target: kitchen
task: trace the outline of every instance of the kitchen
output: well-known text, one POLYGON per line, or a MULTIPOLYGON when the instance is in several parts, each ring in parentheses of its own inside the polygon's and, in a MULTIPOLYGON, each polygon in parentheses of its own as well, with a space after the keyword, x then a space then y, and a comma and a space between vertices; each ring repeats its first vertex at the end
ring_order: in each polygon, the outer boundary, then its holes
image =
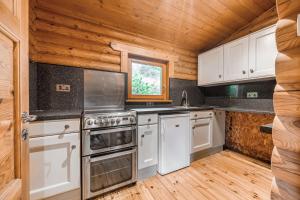
POLYGON ((188 1, 158 1, 80 0, 26 0, 22 1, 0 0, 0 59, 1 80, 0 87, 1 132, 0 137, 0 199, 60 200, 65 199, 266 199, 300 199, 299 164, 300 100, 299 89, 300 3, 296 0, 188 1))

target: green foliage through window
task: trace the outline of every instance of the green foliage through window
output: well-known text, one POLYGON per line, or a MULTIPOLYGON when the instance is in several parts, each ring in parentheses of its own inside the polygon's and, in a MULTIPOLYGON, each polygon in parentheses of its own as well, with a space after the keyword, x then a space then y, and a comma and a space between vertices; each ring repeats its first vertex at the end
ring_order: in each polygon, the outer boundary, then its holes
POLYGON ((162 69, 161 67, 147 64, 144 64, 136 62, 132 62, 132 95, 161 95, 162 93, 162 69))

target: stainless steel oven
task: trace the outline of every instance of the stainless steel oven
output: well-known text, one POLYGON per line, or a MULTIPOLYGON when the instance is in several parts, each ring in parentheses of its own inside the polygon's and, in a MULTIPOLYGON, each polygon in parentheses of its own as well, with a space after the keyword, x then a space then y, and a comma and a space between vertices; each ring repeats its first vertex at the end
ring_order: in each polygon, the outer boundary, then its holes
POLYGON ((82 169, 83 177, 83 195, 84 199, 88 199, 107 192, 129 184, 136 182, 137 176, 137 161, 136 163, 137 156, 136 147, 120 151, 104 155, 92 155, 83 157, 82 169))
POLYGON ((115 127, 107 129, 94 129, 84 130, 82 136, 82 141, 84 141, 82 145, 83 147, 83 155, 85 156, 93 154, 105 152, 133 146, 137 145, 136 144, 136 140, 137 134, 136 127, 135 125, 133 126, 129 126, 115 127))

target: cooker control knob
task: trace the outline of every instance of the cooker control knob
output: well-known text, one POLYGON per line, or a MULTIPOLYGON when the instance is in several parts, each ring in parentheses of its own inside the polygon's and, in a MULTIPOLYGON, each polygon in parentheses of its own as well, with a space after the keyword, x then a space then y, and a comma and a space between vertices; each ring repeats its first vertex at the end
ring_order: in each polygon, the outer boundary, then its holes
POLYGON ((106 124, 110 122, 109 121, 106 117, 104 120, 105 125, 106 124))
POLYGON ((100 124, 100 120, 96 119, 94 120, 94 124, 99 125, 100 124))
POLYGON ((90 126, 94 124, 94 120, 92 119, 87 119, 86 123, 88 123, 86 124, 90 126))
POLYGON ((101 119, 99 120, 101 125, 105 123, 104 120, 105 119, 101 119))
POLYGON ((111 124, 113 124, 117 121, 113 118, 110 120, 111 124))
POLYGON ((118 125, 121 121, 121 119, 119 118, 118 119, 117 117, 116 122, 118 125))
POLYGON ((134 118, 132 117, 130 117, 130 122, 133 123, 134 122, 134 118))

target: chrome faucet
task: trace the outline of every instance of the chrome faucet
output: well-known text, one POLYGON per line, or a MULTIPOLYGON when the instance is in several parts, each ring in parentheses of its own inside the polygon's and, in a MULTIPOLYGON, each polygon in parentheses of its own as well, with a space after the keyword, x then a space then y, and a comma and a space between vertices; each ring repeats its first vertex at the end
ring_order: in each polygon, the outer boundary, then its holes
POLYGON ((188 95, 186 90, 184 90, 182 91, 181 104, 179 105, 186 107, 190 106, 189 105, 188 100, 188 95))

